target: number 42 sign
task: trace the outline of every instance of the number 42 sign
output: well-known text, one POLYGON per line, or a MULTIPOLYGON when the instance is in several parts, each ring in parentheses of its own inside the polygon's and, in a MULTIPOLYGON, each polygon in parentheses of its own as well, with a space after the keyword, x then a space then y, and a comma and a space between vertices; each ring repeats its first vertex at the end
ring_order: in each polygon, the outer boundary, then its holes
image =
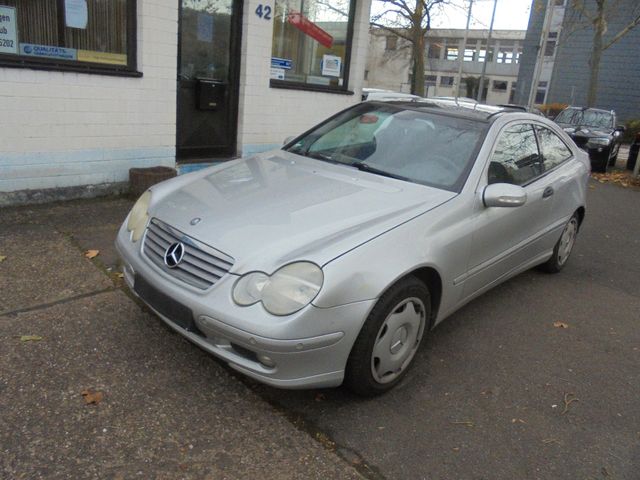
POLYGON ((255 11, 256 16, 257 16, 262 19, 267 20, 271 20, 272 10, 271 6, 267 5, 259 4, 258 5, 255 11))

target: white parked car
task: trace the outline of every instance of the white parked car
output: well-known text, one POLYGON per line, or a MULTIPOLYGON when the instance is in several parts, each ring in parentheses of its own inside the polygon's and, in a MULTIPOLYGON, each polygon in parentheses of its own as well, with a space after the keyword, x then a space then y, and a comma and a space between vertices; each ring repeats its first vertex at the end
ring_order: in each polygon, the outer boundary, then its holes
POLYGON ((488 107, 468 108, 441 100, 434 104, 365 102, 341 112, 277 150, 226 163, 160 183, 141 196, 120 229, 116 243, 128 285, 171 327, 233 368, 266 384, 286 388, 332 387, 344 383, 358 394, 373 395, 386 391, 399 382, 413 362, 418 347, 434 326, 478 295, 521 272, 537 265, 552 273, 565 267, 584 216, 590 158, 556 124, 540 116, 488 107))

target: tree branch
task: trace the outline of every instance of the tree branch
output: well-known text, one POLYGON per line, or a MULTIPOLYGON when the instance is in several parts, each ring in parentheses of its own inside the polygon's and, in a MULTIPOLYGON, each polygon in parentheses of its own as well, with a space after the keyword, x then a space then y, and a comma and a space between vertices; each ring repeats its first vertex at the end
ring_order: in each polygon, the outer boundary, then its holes
POLYGON ((370 25, 382 29, 408 41, 413 43, 413 39, 408 35, 401 33, 400 29, 389 27, 382 24, 377 23, 373 22, 370 22, 370 25))
POLYGON ((631 30, 640 24, 640 15, 638 15, 633 21, 626 26, 619 32, 615 35, 613 39, 604 45, 602 49, 603 51, 609 48, 627 34, 631 30))

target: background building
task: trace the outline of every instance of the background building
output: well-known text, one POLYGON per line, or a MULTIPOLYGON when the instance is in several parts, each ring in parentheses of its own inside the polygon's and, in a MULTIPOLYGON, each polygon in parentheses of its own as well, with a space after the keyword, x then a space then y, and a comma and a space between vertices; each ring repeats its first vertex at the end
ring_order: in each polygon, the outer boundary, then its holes
MULTIPOLYGON (((589 61, 593 43, 593 29, 591 25, 577 25, 574 3, 564 0, 555 0, 549 38, 544 47, 544 59, 535 98, 535 103, 563 103, 579 106, 586 106, 590 70, 589 61)), ((596 107, 615 110, 621 120, 640 118, 640 89, 636 87, 640 82, 640 27, 637 27, 604 52, 601 60, 596 107)), ((546 2, 534 1, 525 41, 523 57, 515 99, 519 103, 527 103, 532 82, 538 49, 546 13, 546 2)), ((637 10, 638 0, 621 0, 607 3, 616 7, 609 15, 605 43, 632 20, 632 13, 637 10)), ((588 4, 594 0, 586 0, 588 4)))
POLYGON ((370 0, 339 0, 328 6, 323 0, 112 0, 76 0, 44 1, 0 0, 0 205, 110 192, 124 187, 130 167, 178 166, 182 169, 279 147, 286 137, 299 133, 326 117, 360 100, 368 39, 370 0))
MULTIPOLYGON (((494 30, 489 48, 487 48, 488 30, 469 30, 466 49, 463 44, 464 38, 464 29, 432 29, 427 34, 425 68, 425 91, 427 96, 454 96, 454 83, 459 64, 458 59, 459 52, 464 52, 463 72, 459 92, 459 96, 468 96, 466 77, 472 77, 479 80, 484 59, 487 58, 484 99, 491 104, 510 103, 518 76, 519 66, 525 32, 518 30, 494 30)), ((371 28, 369 35, 370 39, 365 76, 365 86, 405 92, 410 92, 411 58, 411 51, 409 42, 380 28, 371 28)))

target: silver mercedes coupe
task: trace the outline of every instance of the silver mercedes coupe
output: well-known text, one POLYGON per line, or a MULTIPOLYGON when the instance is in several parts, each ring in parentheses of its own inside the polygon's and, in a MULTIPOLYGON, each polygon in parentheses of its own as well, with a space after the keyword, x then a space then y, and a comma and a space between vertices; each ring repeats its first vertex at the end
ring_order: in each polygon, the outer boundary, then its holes
POLYGON ((165 322, 189 340, 253 379, 281 388, 333 387, 343 384, 360 395, 376 395, 396 386, 411 365, 421 343, 435 325, 478 295, 535 265, 548 272, 559 272, 567 262, 584 216, 590 160, 560 127, 540 116, 481 105, 441 101, 421 102, 364 102, 337 114, 286 144, 282 149, 224 163, 157 184, 140 197, 120 229, 116 242, 128 286, 165 322))

